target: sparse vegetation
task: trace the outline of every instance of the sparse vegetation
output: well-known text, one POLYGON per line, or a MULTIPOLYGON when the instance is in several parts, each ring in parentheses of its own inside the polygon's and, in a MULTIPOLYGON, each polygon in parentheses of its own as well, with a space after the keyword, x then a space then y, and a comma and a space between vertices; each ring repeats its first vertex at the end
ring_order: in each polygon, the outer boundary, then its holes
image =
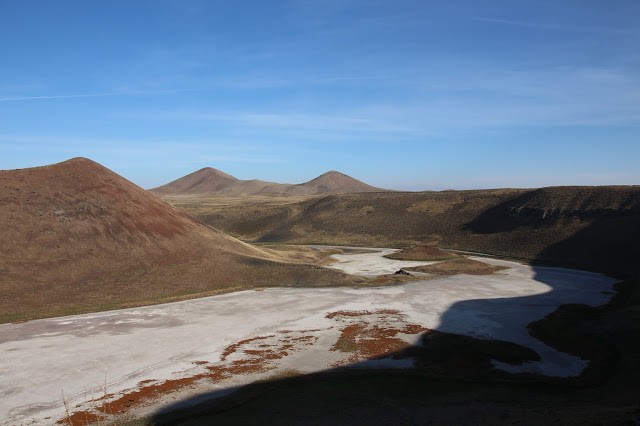
POLYGON ((407 268, 408 271, 422 272, 440 276, 445 275, 465 274, 472 275, 489 275, 508 268, 489 264, 464 257, 459 257, 434 264, 407 268))
POLYGON ((459 258, 460 256, 454 253, 431 246, 420 245, 408 248, 385 256, 391 259, 417 261, 441 261, 443 260, 459 258))
POLYGON ((622 271, 635 263, 639 244, 635 236, 640 234, 640 186, 622 186, 618 187, 556 187, 533 190, 515 189, 405 193, 346 194, 317 197, 297 201, 273 199, 267 202, 250 198, 204 198, 189 201, 169 199, 176 207, 192 213, 204 222, 246 241, 404 248, 425 245, 569 265, 585 269, 622 271))
POLYGON ((280 370, 265 380, 266 381, 276 381, 299 376, 303 374, 300 370, 294 369, 283 369, 285 370, 280 370))
POLYGON ((301 286, 368 285, 369 280, 352 277, 307 263, 328 263, 328 255, 320 250, 261 249, 234 239, 201 223, 105 168, 87 159, 75 159, 59 164, 38 168, 0 172, 0 268, 0 323, 105 310, 173 301, 259 287, 280 286, 301 286))
MULTIPOLYGON (((533 264, 548 262, 606 272, 626 280, 611 306, 596 308, 568 305, 530 326, 531 333, 549 345, 590 360, 590 367, 579 379, 559 380, 496 373, 490 366, 493 359, 515 364, 536 358, 534 351, 506 342, 487 341, 425 330, 412 323, 403 328, 371 326, 357 319, 343 328, 333 350, 350 354, 348 362, 379 357, 407 357, 417 360, 419 368, 411 373, 355 375, 341 391, 322 401, 332 407, 351 408, 356 392, 380 398, 392 406, 400 401, 416 412, 438 413, 450 420, 459 420, 460 405, 450 412, 443 407, 467 394, 491 408, 508 408, 508 419, 532 419, 523 415, 532 407, 535 419, 545 419, 547 405, 568 405, 565 411, 554 411, 554 419, 578 421, 588 405, 591 420, 627 420, 637 410, 640 304, 637 261, 640 226, 640 189, 636 187, 552 188, 537 190, 451 191, 439 193, 388 193, 335 195, 311 198, 217 199, 174 198, 170 201, 211 225, 265 245, 251 246, 206 226, 89 160, 80 159, 50 167, 0 173, 0 243, 0 323, 179 300, 233 291, 274 286, 367 286, 401 283, 416 277, 387 276, 370 279, 353 277, 319 267, 332 261, 329 256, 339 250, 272 245, 279 242, 405 247, 394 258, 441 261, 437 264, 408 269, 437 275, 494 273, 502 269, 433 247, 437 246, 527 259, 533 264), (396 334, 423 334, 422 346, 410 346, 396 334), (425 380, 437 379, 438 395, 423 388, 425 380), (418 399, 407 398, 407 388, 421 393, 418 399), (388 389, 391 382, 403 389, 388 389)), ((264 362, 288 355, 291 346, 247 347, 242 350, 252 359, 233 362, 221 369, 208 365, 206 376, 142 385, 134 396, 140 400, 203 379, 215 379, 242 372, 264 372, 273 367, 264 362)), ((313 393, 344 382, 342 373, 332 373, 316 379, 285 371, 250 389, 260 389, 249 399, 239 396, 244 411, 248 405, 257 414, 273 397, 260 391, 266 385, 277 394, 291 392, 304 382, 306 396, 287 414, 306 416, 313 393)), ((131 395, 103 403, 96 412, 68 413, 63 422, 84 424, 103 421, 105 415, 125 410, 131 395)), ((225 411, 209 413, 218 420, 246 418, 246 414, 233 412, 235 396, 226 401, 225 411)), ((347 319, 376 312, 343 314, 347 319)))
MULTIPOLYGON (((361 373, 337 373, 290 379, 272 383, 268 389, 255 385, 246 390, 253 395, 248 401, 241 394, 242 409, 231 400, 226 401, 222 412, 213 404, 201 419, 194 419, 187 424, 204 424, 208 421, 248 421, 267 418, 279 401, 287 400, 287 418, 279 417, 280 421, 327 412, 344 413, 344 417, 322 418, 339 422, 366 413, 375 419, 390 412, 408 422, 429 418, 445 423, 475 422, 486 423, 536 423, 552 421, 563 423, 628 423, 640 417, 638 394, 640 342, 640 305, 637 258, 640 254, 640 187, 572 187, 535 190, 453 191, 439 193, 400 193, 376 194, 375 199, 365 194, 340 195, 265 206, 247 200, 229 205, 226 210, 211 208, 200 211, 199 218, 247 240, 404 247, 425 244, 527 260, 534 265, 539 263, 578 267, 607 273, 624 279, 613 302, 605 307, 566 306, 530 326, 535 336, 550 345, 590 360, 590 367, 578 379, 558 380, 490 373, 490 358, 515 363, 537 357, 527 349, 494 341, 479 341, 454 335, 426 334, 427 343, 407 350, 422 359, 420 372, 401 372, 365 371, 361 373), (398 408, 385 408, 384 414, 377 409, 381 405, 398 408), (366 215, 358 214, 369 205, 366 215), (479 379, 478 374, 490 374, 479 379)), ((500 268, 462 257, 415 269, 437 275, 461 273, 481 274, 498 272, 500 268)), ((342 350, 357 350, 357 341, 345 337, 336 343, 342 350)))

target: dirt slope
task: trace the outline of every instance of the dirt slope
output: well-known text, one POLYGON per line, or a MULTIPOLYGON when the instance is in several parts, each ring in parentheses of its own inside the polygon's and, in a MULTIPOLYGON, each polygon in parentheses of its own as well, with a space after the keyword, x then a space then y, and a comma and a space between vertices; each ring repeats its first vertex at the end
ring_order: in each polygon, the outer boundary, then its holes
POLYGON ((342 173, 337 171, 329 171, 306 183, 301 185, 315 190, 319 193, 327 192, 328 193, 339 193, 362 192, 380 191, 381 189, 371 186, 342 173))
POLYGON ((289 185, 286 187, 267 187, 260 192, 263 194, 270 193, 283 192, 290 195, 310 195, 333 194, 368 192, 380 192, 386 190, 376 188, 342 173, 335 171, 329 171, 305 183, 294 185, 289 185))
POLYGON ((300 184, 286 184, 257 180, 239 180, 232 176, 213 168, 205 168, 162 186, 149 190, 154 193, 161 196, 200 196, 204 195, 245 196, 259 195, 276 196, 307 196, 327 194, 385 191, 371 186, 342 173, 335 171, 329 171, 307 182, 300 184))
POLYGON ((554 187, 531 190, 517 189, 407 193, 391 192, 330 195, 294 203, 268 203, 248 202, 222 206, 209 205, 205 211, 194 204, 177 204, 186 211, 195 211, 201 220, 244 240, 270 242, 317 243, 372 246, 429 245, 531 259, 541 259, 542 253, 550 261, 559 261, 589 268, 628 265, 627 260, 640 255, 640 241, 637 237, 640 226, 640 186, 611 186, 607 187, 554 187), (568 239, 580 234, 580 243, 557 245, 552 252, 545 249, 568 239))
POLYGON ((78 158, 49 166, 18 170, 0 171, 0 313, 0 321, 90 311, 159 301, 224 290, 274 285, 292 285, 293 280, 301 281, 308 274, 315 275, 317 284, 339 279, 340 275, 303 265, 293 265, 277 262, 278 257, 261 249, 251 246, 203 224, 189 215, 174 208, 148 192, 91 160, 78 158))

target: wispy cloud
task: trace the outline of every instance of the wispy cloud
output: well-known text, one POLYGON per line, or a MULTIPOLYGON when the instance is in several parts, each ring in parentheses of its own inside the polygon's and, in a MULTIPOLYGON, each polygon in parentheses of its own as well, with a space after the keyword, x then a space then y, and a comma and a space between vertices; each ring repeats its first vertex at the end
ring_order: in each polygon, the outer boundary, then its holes
POLYGON ((49 95, 27 96, 20 96, 4 97, 0 98, 0 102, 26 101, 39 100, 54 100, 63 99, 86 98, 112 97, 125 96, 148 96, 173 94, 187 92, 206 91, 212 89, 204 88, 193 88, 189 89, 175 89, 153 90, 135 90, 115 92, 96 93, 76 94, 49 95))
POLYGON ((235 127, 244 128, 311 131, 316 130, 320 131, 325 130, 348 132, 390 132, 394 133, 403 132, 412 132, 416 130, 404 126, 398 125, 381 117, 352 116, 348 114, 340 115, 334 115, 314 113, 234 111, 200 110, 167 110, 163 111, 147 111, 131 112, 127 116, 135 118, 159 120, 195 121, 214 124, 219 123, 224 123, 235 127))
MULTIPOLYGON (((239 139, 215 137, 205 138, 135 138, 131 137, 113 138, 103 138, 75 136, 62 136, 23 134, 0 134, 0 146, 7 148, 35 147, 39 149, 50 147, 57 149, 64 147, 75 149, 79 147, 99 147, 98 149, 108 151, 115 148, 118 152, 123 152, 123 149, 130 153, 149 153, 153 151, 163 152, 167 149, 174 148, 182 150, 204 151, 209 150, 226 153, 249 153, 264 152, 273 148, 261 144, 239 139)), ((288 147, 283 144, 274 147, 288 147)))
POLYGON ((24 96, 6 97, 0 98, 0 102, 26 101, 35 100, 43 100, 62 99, 85 98, 116 96, 123 95, 123 93, 95 93, 91 94, 81 94, 59 95, 30 96, 24 96))
MULTIPOLYGON (((57 135, 11 134, 0 134, 0 151, 9 154, 4 158, 0 157, 0 169, 40 166, 66 160, 73 157, 83 156, 95 160, 145 187, 153 187, 174 179, 201 167, 207 166, 241 168, 242 164, 257 166, 263 164, 282 164, 291 160, 286 154, 295 150, 304 151, 298 147, 274 143, 267 145, 248 140, 220 138, 168 139, 105 138, 57 135), (16 156, 24 160, 20 162, 15 161, 16 156)), ((255 178, 249 175, 245 178, 255 178)))
POLYGON ((213 79, 201 79, 196 81, 197 86, 182 88, 138 89, 119 91, 96 93, 68 94, 40 95, 16 95, 0 97, 0 102, 72 99, 110 97, 153 96, 173 95, 183 93, 198 93, 213 92, 221 90, 249 90, 299 87, 330 86, 384 84, 385 81, 393 81, 394 77, 387 75, 330 75, 301 78, 263 75, 247 75, 243 76, 230 76, 213 79))
POLYGON ((378 132, 382 131, 387 132, 405 132, 413 130, 406 127, 396 125, 383 120, 366 117, 317 114, 285 113, 237 113, 235 114, 229 114, 213 115, 210 119, 233 122, 238 124, 259 127, 311 130, 333 130, 378 132))
POLYGON ((208 165, 220 163, 263 163, 267 164, 284 163, 289 161, 281 156, 269 155, 270 156, 243 155, 208 155, 200 157, 196 160, 190 161, 182 161, 177 164, 180 166, 208 165))
POLYGON ((294 102, 278 108, 224 110, 216 108, 131 111, 125 114, 128 118, 196 123, 219 132, 238 132, 242 134, 296 136, 308 141, 313 138, 327 142, 348 140, 373 141, 417 140, 445 134, 474 131, 474 129, 522 126, 567 126, 640 125, 640 78, 632 71, 618 68, 564 67, 522 70, 468 67, 461 64, 456 72, 445 73, 431 72, 410 82, 404 82, 418 95, 407 99, 400 96, 364 102, 332 109, 331 105, 306 111, 303 99, 299 107, 294 102))
POLYGON ((472 17, 471 20, 504 25, 531 28, 545 30, 576 32, 598 32, 616 34, 624 34, 629 32, 629 30, 623 28, 619 28, 599 26, 593 26, 575 25, 525 21, 510 19, 505 19, 486 17, 472 17))

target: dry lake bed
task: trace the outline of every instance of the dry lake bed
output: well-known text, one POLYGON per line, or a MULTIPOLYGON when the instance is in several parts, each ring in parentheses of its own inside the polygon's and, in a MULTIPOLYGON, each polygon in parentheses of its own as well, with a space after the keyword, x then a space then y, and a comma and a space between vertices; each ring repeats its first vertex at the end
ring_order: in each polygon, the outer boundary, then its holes
MULTIPOLYGON (((51 424, 65 416, 64 398, 71 413, 96 407, 149 387, 176 384, 189 386, 137 409, 136 414, 144 414, 205 390, 224 390, 256 380, 290 372, 303 373, 338 367, 357 368, 361 366, 412 367, 407 360, 382 359, 369 361, 335 346, 346 331, 355 327, 391 330, 393 337, 409 344, 416 344, 422 331, 430 329, 482 338, 504 340, 530 347, 540 355, 541 360, 517 366, 494 363, 496 368, 555 376, 577 375, 584 369, 587 361, 552 349, 528 334, 526 324, 542 318, 564 303, 605 304, 613 295, 612 287, 616 280, 599 274, 559 268, 535 267, 500 260, 473 258, 483 262, 509 267, 495 274, 483 276, 455 275, 391 286, 370 288, 279 288, 246 291, 168 304, 0 325, 0 425, 51 424)), ((350 273, 368 275, 392 273, 398 268, 431 263, 395 261, 381 257, 391 249, 373 249, 373 253, 335 255, 338 262, 330 266, 350 273)))

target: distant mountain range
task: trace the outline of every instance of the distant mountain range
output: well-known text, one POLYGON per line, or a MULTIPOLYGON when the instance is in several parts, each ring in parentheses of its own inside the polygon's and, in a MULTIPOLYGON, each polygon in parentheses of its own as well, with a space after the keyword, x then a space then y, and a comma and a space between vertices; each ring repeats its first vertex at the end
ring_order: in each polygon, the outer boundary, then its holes
POLYGON ((206 167, 162 186, 149 190, 157 195, 167 196, 190 195, 322 195, 367 192, 382 192, 387 190, 374 187, 337 171, 329 171, 307 182, 299 184, 287 184, 256 180, 241 180, 214 168, 206 167))

